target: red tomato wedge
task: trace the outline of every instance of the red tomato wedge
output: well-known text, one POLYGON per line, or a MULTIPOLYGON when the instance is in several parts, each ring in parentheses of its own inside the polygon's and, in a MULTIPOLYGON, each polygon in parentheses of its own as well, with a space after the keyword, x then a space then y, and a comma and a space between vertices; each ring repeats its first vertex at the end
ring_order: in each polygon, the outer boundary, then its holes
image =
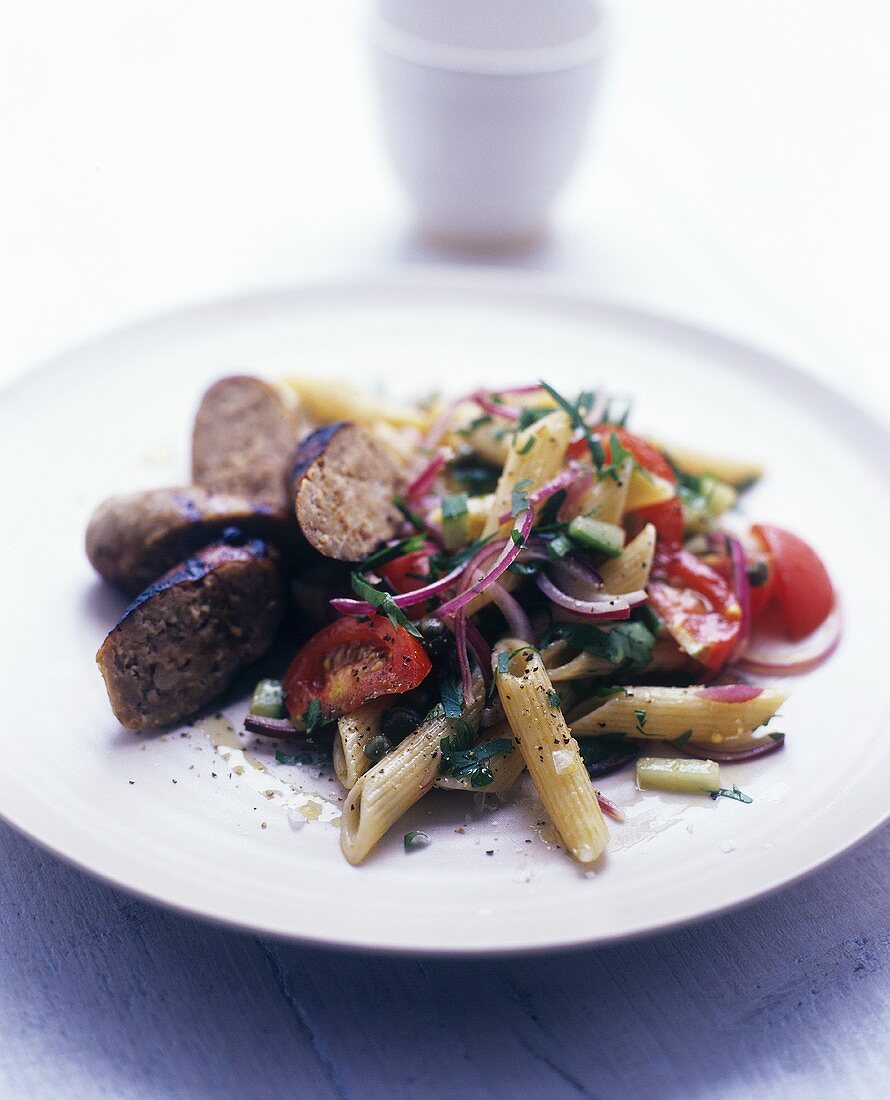
POLYGON ((417 590, 430 582, 429 553, 425 550, 419 550, 403 555, 377 567, 375 572, 386 581, 397 594, 402 594, 417 590))
POLYGON ((647 588, 651 605, 669 632, 684 651, 710 669, 719 671, 730 657, 737 643, 741 626, 741 608, 728 583, 713 569, 688 551, 678 550, 671 553, 663 552, 657 556, 647 588))
POLYGON ((771 525, 756 525, 751 529, 775 560, 775 593, 783 620, 792 639, 799 640, 814 632, 828 617, 834 602, 833 586, 826 568, 814 550, 803 540, 787 530, 771 525))
POLYGON ((418 686, 431 670, 431 662, 421 642, 401 626, 395 626, 384 616, 376 615, 368 619, 343 618, 322 629, 300 650, 290 665, 283 682, 287 709, 297 729, 305 729, 314 699, 320 707, 320 720, 328 721, 354 710, 363 703, 379 696, 406 692, 418 686))

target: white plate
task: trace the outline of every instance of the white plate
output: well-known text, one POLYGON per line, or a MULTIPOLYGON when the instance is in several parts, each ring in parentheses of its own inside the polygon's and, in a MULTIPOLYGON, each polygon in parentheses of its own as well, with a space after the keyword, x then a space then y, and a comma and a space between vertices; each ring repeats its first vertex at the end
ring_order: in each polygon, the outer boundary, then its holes
MULTIPOLYGON (((514 278, 452 275, 313 287, 197 308, 165 316, 76 351, 27 377, 4 394, 0 408, 0 461, 5 472, 4 605, 4 719, 0 726, 0 811, 9 822, 58 854, 119 886, 193 914, 305 941, 392 950, 492 952, 598 943, 656 930, 739 905, 808 872, 859 840, 888 814, 888 717, 886 548, 890 543, 887 433, 844 398, 773 358, 700 331, 514 278), (612 852, 595 874, 584 874, 535 830, 541 815, 528 795, 494 813, 474 811, 473 796, 438 792, 418 805, 362 869, 350 868, 340 856, 338 829, 319 821, 295 830, 279 796, 265 798, 263 773, 232 774, 201 729, 145 738, 121 730, 111 717, 93 655, 123 602, 93 578, 81 547, 91 507, 112 491, 184 480, 190 417, 203 386, 222 373, 247 370, 275 375, 288 369, 417 391, 546 378, 568 387, 603 384, 637 396, 634 424, 670 439, 767 460, 770 474, 750 498, 750 513, 802 532, 822 551, 841 589, 846 617, 846 639, 829 664, 795 683, 780 726, 789 736, 784 753, 733 768, 731 778, 754 797, 754 804, 635 792, 627 773, 601 780, 603 791, 629 809, 629 824, 612 826, 612 852), (405 855, 401 835, 418 827, 433 836, 428 849, 405 855)), ((281 774, 327 796, 336 811, 336 785, 311 769, 277 767, 281 774)))

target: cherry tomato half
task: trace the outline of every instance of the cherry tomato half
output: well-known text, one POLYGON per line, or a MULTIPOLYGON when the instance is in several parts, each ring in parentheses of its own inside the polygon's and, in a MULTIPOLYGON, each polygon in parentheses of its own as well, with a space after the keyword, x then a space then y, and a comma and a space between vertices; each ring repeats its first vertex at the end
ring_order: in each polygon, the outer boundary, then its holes
POLYGON ((657 555, 647 589, 652 607, 664 623, 665 627, 685 652, 712 670, 720 670, 734 650, 741 627, 741 609, 730 586, 715 570, 688 551, 678 550, 673 552, 662 552, 657 555))
POLYGON ((298 653, 290 665, 283 682, 287 709, 297 729, 305 729, 307 713, 313 700, 319 701, 322 721, 328 721, 354 710, 366 701, 385 695, 402 693, 417 687, 430 672, 431 662, 421 642, 401 626, 395 626, 384 616, 376 615, 368 619, 342 618, 319 631, 298 653))
POLYGON ((770 525, 756 525, 751 530, 775 559, 775 592, 782 618, 792 639, 798 640, 810 634, 824 622, 831 610, 834 602, 834 590, 827 570, 815 551, 803 540, 789 531, 770 525))
POLYGON ((384 579, 397 594, 402 594, 417 590, 430 582, 429 571, 430 573, 429 555, 426 550, 418 550, 403 555, 377 567, 376 571, 380 577, 384 579))

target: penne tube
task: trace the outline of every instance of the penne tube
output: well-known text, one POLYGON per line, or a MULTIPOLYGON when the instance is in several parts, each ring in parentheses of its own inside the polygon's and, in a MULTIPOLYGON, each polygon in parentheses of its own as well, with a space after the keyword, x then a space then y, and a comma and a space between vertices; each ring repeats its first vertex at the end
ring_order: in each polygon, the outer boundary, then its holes
POLYGON ((507 672, 497 671, 496 683, 503 708, 513 733, 514 742, 521 753, 543 804, 569 853, 582 863, 590 863, 600 856, 608 843, 609 835, 588 773, 580 755, 578 745, 567 726, 556 694, 537 650, 514 639, 506 639, 495 646, 494 669, 498 670, 498 657, 502 652, 509 656, 507 672))
POLYGON ((352 713, 341 716, 338 722, 338 732, 334 739, 333 750, 333 762, 335 771, 342 785, 348 789, 352 788, 361 776, 372 767, 372 762, 364 751, 371 739, 380 733, 382 715, 393 702, 392 696, 384 696, 365 703, 352 713))
POLYGON ((568 416, 563 411, 554 411, 517 434, 507 456, 495 493, 491 511, 482 532, 483 538, 494 534, 503 528, 505 532, 509 525, 501 524, 500 516, 511 511, 514 488, 521 484, 528 493, 540 488, 555 477, 562 468, 572 429, 568 416))
POLYGON ((624 516, 629 486, 633 469, 631 460, 627 459, 622 465, 617 480, 610 476, 599 478, 595 476, 590 486, 573 501, 571 507, 564 506, 560 511, 560 519, 566 521, 581 515, 593 514, 596 519, 609 523, 619 524, 624 516))
POLYGON ((624 549, 619 557, 607 561, 598 567, 605 592, 618 595, 644 589, 648 581, 654 554, 656 539, 655 527, 648 523, 643 529, 624 549))
POLYGON ((302 407, 309 417, 321 424, 347 420, 362 426, 372 428, 382 421, 395 427, 412 427, 424 431, 431 425, 433 417, 432 412, 400 403, 390 398, 380 398, 357 392, 350 384, 306 377, 288 377, 283 380, 300 399, 302 407))
MULTIPOLYGON (((616 666, 605 658, 585 651, 573 656, 574 651, 566 642, 558 641, 546 647, 541 653, 552 682, 561 684, 566 681, 609 675, 615 672, 616 666)), ((678 672, 692 667, 691 660, 670 637, 658 640, 653 648, 651 658, 645 667, 646 673, 669 673, 678 672)))
POLYGON ((743 488, 760 479, 763 474, 763 466, 759 463, 748 460, 732 459, 672 445, 658 445, 677 466, 685 473, 696 477, 710 475, 733 486, 737 489, 743 488))
POLYGON ((726 751, 740 750, 755 744, 768 734, 754 735, 772 717, 788 696, 773 689, 750 689, 754 694, 741 701, 731 701, 732 693, 725 689, 694 686, 690 687, 627 687, 603 700, 587 701, 571 718, 570 725, 575 735, 622 734, 630 737, 660 739, 684 743, 688 741, 726 751), (719 697, 722 690, 728 701, 719 697))
MULTIPOLYGON (((346 797, 341 822, 341 848, 348 861, 354 865, 363 861, 381 838, 433 785, 438 775, 441 759, 441 741, 447 737, 459 737, 459 718, 433 717, 425 721, 377 764, 360 777, 346 797)), ((482 693, 481 677, 474 680, 477 697, 469 707, 465 707, 463 717, 475 730, 482 710, 482 693)))
MULTIPOLYGON (((494 778, 494 782, 482 787, 474 787, 469 778, 460 778, 453 775, 438 775, 433 786, 446 790, 456 790, 487 794, 502 794, 510 789, 525 769, 524 757, 515 746, 513 752, 499 754, 491 757, 486 761, 494 778)), ((505 722, 489 731, 476 747, 481 748, 495 740, 509 738, 512 742, 512 733, 509 724, 505 722)))
POLYGON ((677 495, 675 486, 670 482, 651 473, 635 467, 631 477, 627 495, 626 510, 631 511, 670 500, 677 495))

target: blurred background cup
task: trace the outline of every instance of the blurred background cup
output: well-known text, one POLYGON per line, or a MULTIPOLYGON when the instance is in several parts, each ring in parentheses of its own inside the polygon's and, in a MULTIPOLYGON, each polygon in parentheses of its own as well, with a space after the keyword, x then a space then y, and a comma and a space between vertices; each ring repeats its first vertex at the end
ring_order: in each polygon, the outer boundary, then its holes
POLYGON ((578 161, 585 144, 592 101, 602 68, 604 25, 602 5, 594 0, 373 0, 368 28, 385 138, 396 171, 413 202, 421 231, 429 237, 469 248, 507 248, 531 242, 545 230, 550 207, 578 161))

